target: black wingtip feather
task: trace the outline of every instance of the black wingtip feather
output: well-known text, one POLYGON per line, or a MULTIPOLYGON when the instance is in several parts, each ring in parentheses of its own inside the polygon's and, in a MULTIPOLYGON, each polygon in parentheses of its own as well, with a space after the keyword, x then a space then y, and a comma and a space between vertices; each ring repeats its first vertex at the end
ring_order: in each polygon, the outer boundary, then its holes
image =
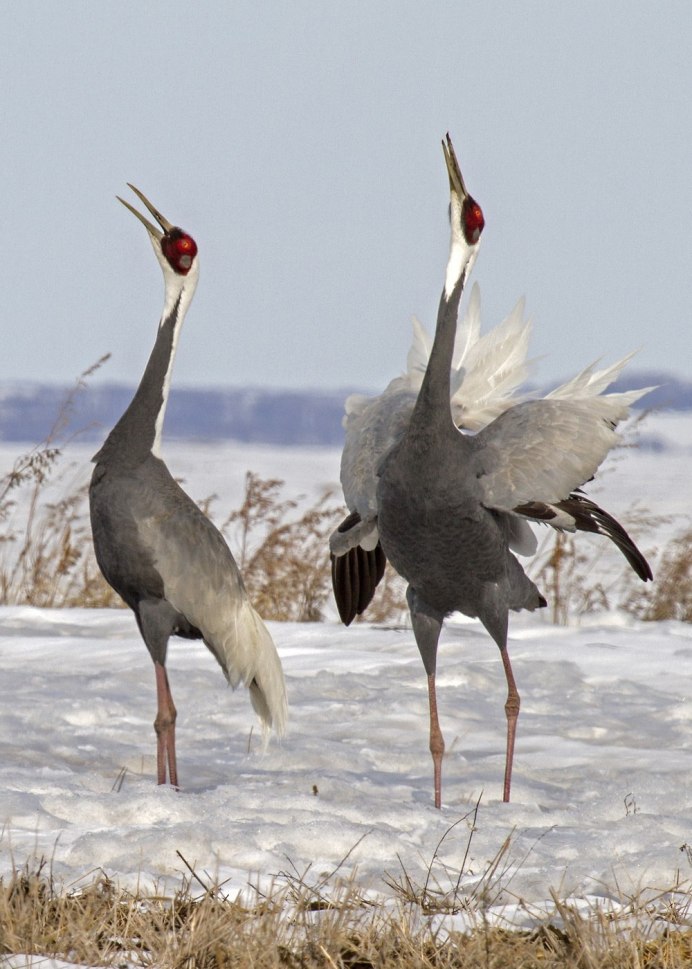
POLYGON ((341 556, 331 556, 332 582, 335 600, 341 621, 348 627, 356 616, 362 614, 373 599, 377 586, 382 578, 386 564, 386 558, 379 543, 374 550, 366 550, 357 545, 341 556))
POLYGON ((334 556, 332 553, 331 558, 333 592, 340 618, 343 624, 347 626, 352 622, 356 614, 353 604, 351 591, 349 563, 345 560, 348 556, 334 556))
POLYGON ((575 492, 568 498, 556 505, 574 517, 576 529, 604 535, 611 539, 625 557, 631 567, 641 580, 646 582, 653 580, 653 575, 647 560, 624 528, 616 519, 585 496, 575 492))

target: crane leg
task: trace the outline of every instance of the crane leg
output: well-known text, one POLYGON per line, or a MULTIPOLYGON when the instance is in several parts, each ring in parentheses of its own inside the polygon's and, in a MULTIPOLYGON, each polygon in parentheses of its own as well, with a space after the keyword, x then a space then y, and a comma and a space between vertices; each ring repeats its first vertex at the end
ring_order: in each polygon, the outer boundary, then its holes
POLYGON ((170 780, 170 784, 174 787, 178 787, 177 769, 175 749, 175 724, 177 713, 172 697, 166 670, 164 665, 155 661, 155 671, 157 694, 157 714, 154 724, 157 737, 157 781, 159 785, 166 784, 167 770, 170 780))
POLYGON ((177 614, 171 605, 164 599, 145 598, 139 602, 135 615, 142 636, 154 663, 157 695, 157 713, 154 725, 157 738, 157 781, 159 785, 166 784, 167 772, 171 785, 178 788, 178 781, 175 748, 175 725, 177 713, 173 701, 165 665, 168 640, 176 627, 177 614))
POLYGON ((436 808, 441 809, 441 783, 442 761, 445 748, 444 739, 439 724, 437 708, 435 681, 435 673, 427 677, 430 715, 430 742, 429 746, 433 761, 434 777, 434 802, 436 808))
POLYGON ((413 630, 427 676, 430 719, 430 739, 429 748, 433 759, 434 781, 434 802, 437 809, 441 808, 441 785, 442 763, 445 745, 438 718, 435 681, 436 673, 436 662, 438 643, 444 617, 433 609, 409 586, 406 594, 411 616, 413 630))
POLYGON ((517 721, 520 708, 520 697, 517 690, 507 648, 505 647, 500 650, 508 687, 508 694, 505 709, 507 721, 507 735, 506 758, 503 793, 503 802, 509 802, 510 798, 511 779, 517 721))

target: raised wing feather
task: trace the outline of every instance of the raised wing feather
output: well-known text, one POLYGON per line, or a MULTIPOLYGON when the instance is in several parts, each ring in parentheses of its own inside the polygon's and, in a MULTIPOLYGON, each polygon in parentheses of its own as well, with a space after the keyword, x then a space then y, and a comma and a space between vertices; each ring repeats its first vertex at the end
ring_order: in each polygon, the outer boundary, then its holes
POLYGON ((480 432, 474 440, 483 502, 487 507, 508 511, 532 501, 552 503, 565 498, 592 477, 616 441, 615 425, 627 416, 628 406, 619 395, 567 400, 540 400, 524 402, 507 411, 480 432))
MULTIPOLYGON (((584 397, 593 397, 603 393, 620 374, 624 368, 635 355, 636 351, 626 355, 608 367, 598 371, 593 370, 598 360, 588 366, 575 376, 546 395, 546 399, 555 400, 571 400, 584 397)), ((618 399, 628 407, 655 388, 650 387, 607 395, 611 400, 618 399)))
POLYGON ((396 378, 379 397, 373 399, 352 397, 347 400, 346 433, 341 463, 341 482, 348 510, 357 511, 364 521, 376 515, 377 468, 381 459, 406 431, 418 392, 408 388, 403 378, 396 378))
MULTIPOLYGON (((480 297, 478 288, 475 283, 472 295, 477 295, 475 312, 479 315, 474 338, 465 343, 463 356, 455 357, 451 378, 451 403, 453 420, 458 427, 473 431, 480 429, 523 398, 516 395, 517 388, 528 378, 531 364, 527 359, 531 322, 524 319, 524 300, 520 299, 506 319, 483 336, 479 337, 480 317, 480 297)), ((468 316, 473 312, 470 306, 468 316)))

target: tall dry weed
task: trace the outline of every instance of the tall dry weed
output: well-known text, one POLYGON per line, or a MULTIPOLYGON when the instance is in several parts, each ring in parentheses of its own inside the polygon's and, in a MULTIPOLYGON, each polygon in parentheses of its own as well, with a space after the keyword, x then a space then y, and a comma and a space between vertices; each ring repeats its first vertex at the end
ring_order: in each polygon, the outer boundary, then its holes
POLYGON ((68 490, 57 500, 48 500, 49 485, 53 492, 68 473, 60 459, 76 434, 67 432, 77 395, 85 390, 88 380, 109 358, 105 355, 80 375, 75 384, 67 393, 54 422, 43 441, 17 459, 11 469, 0 480, 0 604, 27 604, 44 607, 115 605, 119 600, 101 577, 91 550, 90 530, 85 512, 86 486, 67 486, 68 490))
POLYGON ((278 479, 263 479, 252 471, 247 471, 244 496, 240 507, 229 514, 222 527, 230 540, 231 547, 238 549, 237 561, 253 604, 264 618, 280 621, 320 621, 324 615, 324 608, 331 591, 328 546, 328 537, 334 521, 344 510, 334 502, 332 493, 327 490, 311 508, 298 513, 298 501, 279 497, 283 482, 278 479))

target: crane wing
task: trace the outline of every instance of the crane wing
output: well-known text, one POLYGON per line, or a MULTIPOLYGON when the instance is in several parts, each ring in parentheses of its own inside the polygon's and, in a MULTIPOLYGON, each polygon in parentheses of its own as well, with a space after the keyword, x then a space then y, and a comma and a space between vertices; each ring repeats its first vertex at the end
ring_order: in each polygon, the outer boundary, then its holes
POLYGON ((381 459, 405 433, 418 393, 406 385, 404 378, 396 378, 380 396, 374 399, 355 396, 347 398, 345 424, 346 432, 341 464, 341 481, 345 499, 349 510, 358 512, 364 521, 376 515, 377 468, 381 459))
MULTIPOLYGON (((484 335, 480 336, 480 289, 474 282, 466 314, 458 324, 451 374, 450 404, 453 421, 462 431, 479 432, 475 438, 477 469, 485 506, 506 512, 507 540, 512 550, 526 556, 535 553, 536 539, 527 520, 542 521, 556 528, 598 531, 614 540, 643 579, 651 576, 645 561, 623 529, 601 509, 573 494, 596 470, 616 441, 614 427, 627 416, 628 407, 652 388, 606 395, 602 394, 632 358, 632 354, 599 371, 593 363, 541 400, 528 401, 517 390, 529 373, 528 348, 531 322, 524 319, 524 300, 520 300, 506 319, 484 335)), ((339 612, 347 623, 367 606, 373 595, 384 564, 377 523, 377 467, 388 451, 405 434, 427 366, 433 340, 416 319, 406 372, 393 380, 379 397, 353 395, 346 400, 345 437, 340 479, 351 516, 330 536, 333 584, 339 612)))
POLYGON ((139 518, 137 527, 143 546, 149 550, 154 566, 162 577, 165 599, 201 633, 204 641, 221 666, 228 681, 234 688, 242 682, 249 688, 253 706, 267 729, 270 725, 281 734, 284 730, 287 712, 283 672, 276 648, 265 625, 250 603, 238 567, 222 534, 173 479, 165 483, 168 499, 162 514, 158 509, 139 518))
POLYGON ((596 371, 593 363, 542 399, 524 402, 511 408, 481 431, 475 438, 477 453, 482 456, 479 471, 484 500, 488 507, 507 510, 532 502, 556 502, 569 496, 573 491, 591 478, 617 440, 614 428, 628 416, 630 406, 652 389, 651 387, 609 394, 602 393, 619 374, 633 355, 629 354, 603 370, 596 371))
POLYGON ((613 396, 576 400, 535 400, 520 404, 500 416, 477 435, 474 440, 477 462, 476 472, 486 507, 507 511, 532 502, 554 503, 569 496, 571 492, 590 479, 616 442, 615 425, 627 416, 627 404, 613 396))

